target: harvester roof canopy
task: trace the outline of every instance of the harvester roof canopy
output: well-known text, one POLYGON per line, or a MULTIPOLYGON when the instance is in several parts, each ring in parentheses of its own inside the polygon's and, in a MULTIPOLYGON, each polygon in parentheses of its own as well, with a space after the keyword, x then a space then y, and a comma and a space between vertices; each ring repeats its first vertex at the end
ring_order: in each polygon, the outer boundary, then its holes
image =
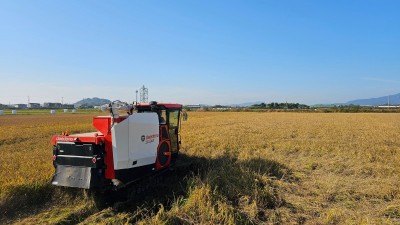
MULTIPOLYGON (((174 109, 174 108, 178 109, 182 108, 182 105, 181 104, 169 103, 157 103, 154 105, 158 106, 162 106, 168 109, 174 109)), ((136 106, 139 107, 148 107, 152 104, 146 103, 140 103, 136 106)))

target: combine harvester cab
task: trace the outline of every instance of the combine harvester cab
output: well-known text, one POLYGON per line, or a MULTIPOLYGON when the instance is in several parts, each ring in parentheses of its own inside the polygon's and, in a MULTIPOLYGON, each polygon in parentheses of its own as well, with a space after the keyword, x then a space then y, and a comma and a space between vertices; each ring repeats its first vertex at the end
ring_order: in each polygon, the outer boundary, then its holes
MULTIPOLYGON (((165 104, 152 102, 148 104, 129 105, 111 104, 107 107, 111 112, 111 116, 99 116, 93 118, 93 126, 99 131, 90 133, 54 135, 52 139, 53 151, 53 163, 56 169, 52 179, 52 185, 89 189, 107 190, 122 187, 139 179, 151 175, 169 167, 175 162, 178 156, 180 145, 180 128, 182 109, 182 104, 165 104), (122 109, 128 111, 128 115, 119 116, 117 111, 122 109)), ((183 118, 186 119, 186 113, 183 118)))

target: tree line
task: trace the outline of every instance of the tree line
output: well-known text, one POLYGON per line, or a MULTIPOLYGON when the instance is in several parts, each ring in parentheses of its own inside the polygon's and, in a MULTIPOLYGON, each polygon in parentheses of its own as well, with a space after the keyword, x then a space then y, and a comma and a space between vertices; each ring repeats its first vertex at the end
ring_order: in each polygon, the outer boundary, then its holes
POLYGON ((307 105, 298 103, 283 103, 274 102, 267 104, 265 103, 255 104, 249 107, 249 108, 254 109, 307 109, 311 108, 307 105))

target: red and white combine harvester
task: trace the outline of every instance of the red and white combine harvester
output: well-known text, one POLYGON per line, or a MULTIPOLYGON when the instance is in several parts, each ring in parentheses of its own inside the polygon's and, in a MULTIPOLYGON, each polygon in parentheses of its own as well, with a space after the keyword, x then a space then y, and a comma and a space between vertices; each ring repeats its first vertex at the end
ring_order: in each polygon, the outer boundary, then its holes
POLYGON ((181 117, 186 121, 187 114, 182 112, 182 104, 167 104, 154 102, 128 105, 119 101, 115 101, 101 108, 110 110, 111 116, 98 116, 93 118, 93 126, 99 131, 90 133, 54 135, 52 139, 53 151, 53 163, 55 167, 55 173, 52 179, 52 184, 58 186, 106 190, 122 187, 139 179, 159 172, 173 165, 178 156, 180 145, 180 133, 181 117), (125 111, 129 114, 121 116, 118 111, 125 111))

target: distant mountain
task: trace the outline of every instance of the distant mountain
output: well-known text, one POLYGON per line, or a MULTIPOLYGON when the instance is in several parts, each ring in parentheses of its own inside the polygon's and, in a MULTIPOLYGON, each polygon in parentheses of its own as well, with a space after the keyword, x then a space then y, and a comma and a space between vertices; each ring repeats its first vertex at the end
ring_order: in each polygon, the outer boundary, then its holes
MULTIPOLYGON (((373 106, 386 105, 388 104, 388 96, 384 96, 382 97, 366 99, 363 99, 353 100, 346 103, 343 105, 351 105, 349 104, 358 105, 369 105, 373 106)), ((400 92, 399 94, 391 95, 389 96, 390 104, 391 105, 400 105, 400 92)))
POLYGON ((93 98, 86 98, 75 103, 74 104, 75 107, 79 107, 83 106, 88 107, 98 106, 110 103, 111 101, 107 99, 103 99, 95 97, 93 98))

